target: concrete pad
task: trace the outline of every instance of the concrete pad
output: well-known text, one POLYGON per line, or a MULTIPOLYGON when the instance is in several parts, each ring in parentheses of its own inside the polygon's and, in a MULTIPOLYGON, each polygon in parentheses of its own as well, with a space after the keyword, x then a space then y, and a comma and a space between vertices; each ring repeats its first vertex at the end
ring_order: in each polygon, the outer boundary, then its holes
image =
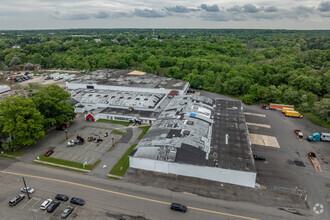
POLYGON ((257 123, 246 122, 247 125, 250 126, 255 126, 267 128, 271 128, 271 126, 270 125, 257 123))
POLYGON ((266 115, 265 114, 261 114, 248 112, 244 112, 245 115, 249 115, 261 117, 266 117, 266 115))
POLYGON ((264 135, 256 134, 251 134, 250 132, 249 136, 250 136, 251 143, 256 145, 267 146, 271 147, 280 148, 280 145, 279 145, 277 140, 276 137, 264 135))

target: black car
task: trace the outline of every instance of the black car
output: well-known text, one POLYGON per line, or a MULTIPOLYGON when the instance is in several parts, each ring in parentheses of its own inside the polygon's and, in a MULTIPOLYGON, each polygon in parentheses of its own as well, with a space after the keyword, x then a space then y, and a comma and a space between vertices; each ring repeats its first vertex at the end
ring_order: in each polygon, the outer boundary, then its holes
POLYGON ((253 155, 254 160, 266 161, 264 160, 267 160, 263 157, 259 155, 253 155))
POLYGON ((47 208, 47 212, 51 213, 52 212, 59 206, 60 202, 58 201, 52 201, 48 207, 47 208))
POLYGON ((187 211, 187 207, 181 204, 177 203, 172 203, 171 205, 171 209, 177 211, 186 212, 187 211))
POLYGON ((68 206, 63 212, 62 211, 61 218, 65 219, 66 218, 73 212, 74 208, 74 207, 68 206))
POLYGON ((57 194, 55 198, 55 199, 63 201, 68 201, 69 198, 67 198, 69 197, 63 194, 57 194))
POLYGON ((85 201, 84 200, 79 198, 73 197, 72 199, 71 197, 70 203, 76 204, 81 206, 85 204, 85 201))

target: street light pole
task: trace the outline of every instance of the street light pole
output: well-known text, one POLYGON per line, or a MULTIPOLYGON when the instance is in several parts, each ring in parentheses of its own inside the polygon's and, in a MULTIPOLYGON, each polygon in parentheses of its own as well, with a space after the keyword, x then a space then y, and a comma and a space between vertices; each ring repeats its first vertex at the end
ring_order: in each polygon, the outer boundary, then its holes
POLYGON ((23 178, 23 182, 25 187, 28 198, 29 199, 31 199, 29 194, 28 190, 24 177, 21 178, 23 178))
POLYGON ((68 138, 67 133, 67 129, 65 129, 66 137, 66 141, 68 138))
POLYGON ((114 146, 114 137, 112 137, 112 146, 114 146))

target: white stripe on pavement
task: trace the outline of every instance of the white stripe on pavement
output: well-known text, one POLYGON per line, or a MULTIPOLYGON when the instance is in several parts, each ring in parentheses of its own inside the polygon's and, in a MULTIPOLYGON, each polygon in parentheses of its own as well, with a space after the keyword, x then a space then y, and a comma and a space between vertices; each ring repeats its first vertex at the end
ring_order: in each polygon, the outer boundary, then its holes
POLYGON ((247 122, 245 123, 249 126, 255 126, 267 128, 271 128, 271 126, 266 124, 262 124, 256 123, 247 122))
POLYGON ((248 112, 244 112, 245 115, 249 115, 261 117, 266 117, 266 115, 265 114, 261 114, 248 112))

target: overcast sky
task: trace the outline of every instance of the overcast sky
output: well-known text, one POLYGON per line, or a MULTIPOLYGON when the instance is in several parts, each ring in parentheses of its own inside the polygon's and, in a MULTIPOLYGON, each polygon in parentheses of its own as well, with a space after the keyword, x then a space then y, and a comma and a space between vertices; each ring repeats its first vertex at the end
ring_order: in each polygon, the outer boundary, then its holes
POLYGON ((233 0, 166 0, 162 1, 158 0, 66 0, 0 0, 0 29, 50 29, 73 28, 242 28, 257 29, 261 28, 270 29, 330 29, 330 1, 310 0, 243 0, 239 1, 233 0))

